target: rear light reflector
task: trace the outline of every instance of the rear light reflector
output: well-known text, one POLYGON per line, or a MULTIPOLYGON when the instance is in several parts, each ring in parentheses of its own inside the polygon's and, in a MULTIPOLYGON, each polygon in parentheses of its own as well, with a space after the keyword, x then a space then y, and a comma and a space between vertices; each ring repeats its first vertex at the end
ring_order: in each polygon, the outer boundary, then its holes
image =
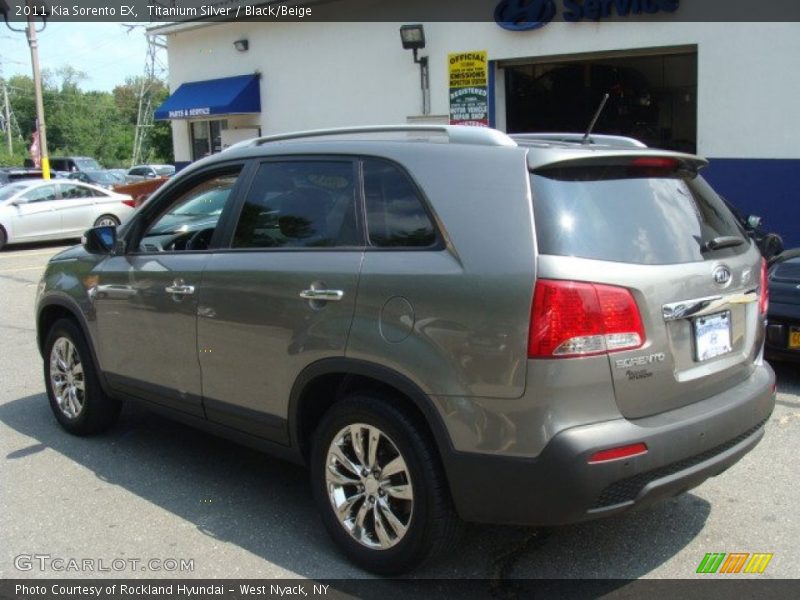
POLYGON ((644 442, 635 444, 599 451, 590 456, 588 460, 588 464, 593 464, 627 458, 644 454, 649 450, 644 442))
POLYGON ((131 199, 127 200, 122 200, 123 204, 132 208, 136 208, 137 204, 135 200, 134 199, 131 199))
POLYGON ((632 294, 627 288, 582 282, 539 279, 536 284, 530 322, 528 355, 532 358, 561 358, 593 355, 637 348, 645 343, 645 334, 638 307, 632 294))
POLYGON ((766 260, 762 257, 761 264, 759 300, 759 310, 761 315, 766 316, 768 308, 769 293, 768 282, 768 272, 766 260))

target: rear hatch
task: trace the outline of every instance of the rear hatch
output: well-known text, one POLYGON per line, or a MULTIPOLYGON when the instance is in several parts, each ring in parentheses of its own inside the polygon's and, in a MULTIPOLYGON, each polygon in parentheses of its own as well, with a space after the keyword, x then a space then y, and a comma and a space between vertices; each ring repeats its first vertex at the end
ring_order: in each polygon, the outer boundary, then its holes
POLYGON ((540 301, 549 280, 556 291, 571 291, 578 304, 555 316, 534 308, 532 320, 540 319, 538 330, 532 322, 532 337, 544 328, 570 340, 549 340, 532 358, 580 360, 587 355, 607 354, 619 412, 628 418, 640 418, 694 403, 730 388, 750 376, 761 354, 765 300, 760 294, 764 269, 759 253, 721 199, 696 171, 706 163, 692 156, 649 151, 604 153, 587 151, 557 162, 532 168, 531 181, 539 258, 536 293, 540 301))

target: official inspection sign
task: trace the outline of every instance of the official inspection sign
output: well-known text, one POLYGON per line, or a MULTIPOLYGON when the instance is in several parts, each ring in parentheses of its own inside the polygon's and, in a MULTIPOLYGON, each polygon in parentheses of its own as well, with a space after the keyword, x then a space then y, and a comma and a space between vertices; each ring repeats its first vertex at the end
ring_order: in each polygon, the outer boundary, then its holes
POLYGON ((450 113, 450 124, 481 126, 489 127, 488 108, 488 51, 482 50, 465 52, 448 54, 449 99, 450 113))

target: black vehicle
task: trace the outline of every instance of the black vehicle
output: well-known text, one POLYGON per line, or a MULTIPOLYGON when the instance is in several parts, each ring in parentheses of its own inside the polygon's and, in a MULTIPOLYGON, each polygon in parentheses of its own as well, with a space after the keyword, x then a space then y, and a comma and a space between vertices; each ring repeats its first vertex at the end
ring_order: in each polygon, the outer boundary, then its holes
POLYGON ((0 170, 0 185, 4 185, 16 181, 30 179, 42 179, 42 169, 22 167, 2 167, 0 170))
POLYGON ((68 178, 78 180, 87 183, 110 189, 118 185, 124 185, 126 180, 106 170, 88 170, 86 171, 79 171, 71 173, 68 178))
POLYGON ((760 216, 752 215, 745 216, 744 214, 726 199, 722 198, 727 207, 735 217, 745 231, 755 242, 763 257, 768 261, 781 254, 784 250, 784 244, 782 238, 777 234, 768 232, 762 228, 762 220, 760 216))
POLYGON ((800 361, 800 249, 793 249, 783 253, 773 260, 769 273, 769 302, 765 351, 766 357, 771 360, 800 361))

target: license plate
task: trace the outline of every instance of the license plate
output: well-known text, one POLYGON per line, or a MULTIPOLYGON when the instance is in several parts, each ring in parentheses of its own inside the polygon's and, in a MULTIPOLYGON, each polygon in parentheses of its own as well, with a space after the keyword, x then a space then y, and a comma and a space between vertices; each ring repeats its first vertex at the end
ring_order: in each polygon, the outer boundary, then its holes
POLYGON ((800 328, 794 327, 790 327, 788 345, 788 349, 800 349, 800 328))
POLYGON ((693 321, 696 355, 696 361, 705 361, 731 351, 731 315, 729 311, 696 318, 693 321))

